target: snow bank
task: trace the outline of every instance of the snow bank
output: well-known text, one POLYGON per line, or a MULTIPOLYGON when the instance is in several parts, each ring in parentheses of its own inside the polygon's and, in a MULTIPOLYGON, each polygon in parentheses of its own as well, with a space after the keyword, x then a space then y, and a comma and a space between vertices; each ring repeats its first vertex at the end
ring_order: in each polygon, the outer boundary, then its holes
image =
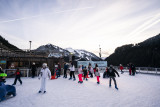
MULTIPOLYGON (((95 77, 90 79, 82 84, 77 84, 78 78, 76 75, 77 81, 69 81, 68 79, 64 79, 61 77, 60 79, 54 80, 48 80, 47 83, 47 93, 45 94, 38 94, 38 93, 40 86, 40 82, 37 78, 31 79, 33 78, 22 78, 23 82, 23 83, 22 87, 18 82, 16 86, 17 90, 17 96, 13 98, 0 102, 0 107, 159 107, 160 105, 160 77, 158 76, 139 74, 134 77, 130 76, 126 73, 117 78, 116 77, 119 90, 118 91, 115 89, 113 83, 111 88, 109 88, 109 79, 103 79, 101 75, 101 79, 100 77, 101 84, 99 85, 96 84, 96 79, 95 77)), ((12 79, 7 79, 7 84, 12 84, 14 79, 10 78, 12 79)))

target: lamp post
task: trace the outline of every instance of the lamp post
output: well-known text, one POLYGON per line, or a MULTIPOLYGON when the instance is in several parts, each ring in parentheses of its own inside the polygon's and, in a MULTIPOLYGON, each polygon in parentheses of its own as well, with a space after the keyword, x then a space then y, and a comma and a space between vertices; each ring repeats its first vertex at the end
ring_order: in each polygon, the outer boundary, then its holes
MULTIPOLYGON (((30 45, 30 50, 29 48, 30 54, 31 56, 31 45, 32 41, 29 41, 30 45)), ((29 58, 29 69, 31 66, 31 62, 29 58)))
POLYGON ((31 45, 32 41, 29 41, 30 45, 30 52, 31 50, 31 45))
POLYGON ((99 52, 100 50, 99 55, 101 59, 101 48, 99 44, 99 52))

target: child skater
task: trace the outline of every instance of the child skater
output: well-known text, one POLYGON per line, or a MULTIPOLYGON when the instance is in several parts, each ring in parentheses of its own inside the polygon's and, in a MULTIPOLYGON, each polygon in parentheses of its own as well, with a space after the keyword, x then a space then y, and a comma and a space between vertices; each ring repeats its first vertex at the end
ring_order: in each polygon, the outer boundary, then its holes
POLYGON ((109 87, 111 87, 111 80, 113 79, 115 86, 116 89, 118 90, 117 84, 115 78, 116 77, 115 72, 118 76, 119 78, 119 75, 117 71, 113 68, 113 65, 110 65, 109 71, 107 72, 107 76, 108 75, 110 79, 109 83, 109 87))
POLYGON ((22 85, 21 77, 21 73, 18 67, 15 73, 15 79, 13 85, 16 85, 17 80, 17 78, 21 85, 22 85))
POLYGON ((78 83, 83 83, 82 76, 83 72, 82 71, 82 66, 79 66, 78 70, 79 76, 78 74, 79 79, 78 83))
POLYGON ((100 68, 96 67, 96 71, 95 74, 97 78, 97 84, 100 84, 100 79, 99 81, 100 75, 99 69, 100 68))
POLYGON ((88 81, 87 76, 87 70, 86 65, 83 70, 84 78, 83 80, 87 79, 85 80, 88 81))
POLYGON ((120 64, 119 69, 121 70, 121 74, 123 74, 124 73, 122 64, 120 64))
POLYGON ((91 78, 93 78, 93 69, 91 64, 89 62, 88 70, 91 78))
POLYGON ((1 66, 0 69, 0 85, 1 87, 1 82, 5 83, 6 82, 5 79, 7 76, 7 74, 3 72, 1 66))
POLYGON ((44 93, 46 93, 46 80, 48 76, 50 80, 51 78, 51 73, 49 69, 50 68, 48 68, 46 63, 45 62, 42 66, 42 68, 39 75, 39 80, 41 77, 41 87, 39 91, 40 94, 43 90, 44 93))

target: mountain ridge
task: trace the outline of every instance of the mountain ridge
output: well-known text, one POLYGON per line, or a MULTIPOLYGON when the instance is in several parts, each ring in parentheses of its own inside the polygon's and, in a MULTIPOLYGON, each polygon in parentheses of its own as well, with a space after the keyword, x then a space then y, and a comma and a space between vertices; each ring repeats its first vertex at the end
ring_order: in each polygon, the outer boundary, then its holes
POLYGON ((117 47, 114 52, 115 53, 113 53, 108 57, 104 60, 108 61, 109 64, 112 64, 118 66, 120 65, 118 64, 122 64, 126 66, 129 63, 133 63, 137 66, 142 67, 142 66, 149 67, 160 67, 160 60, 159 62, 160 58, 160 34, 157 35, 147 39, 142 42, 135 44, 136 45, 132 44, 122 45, 121 47, 117 47))

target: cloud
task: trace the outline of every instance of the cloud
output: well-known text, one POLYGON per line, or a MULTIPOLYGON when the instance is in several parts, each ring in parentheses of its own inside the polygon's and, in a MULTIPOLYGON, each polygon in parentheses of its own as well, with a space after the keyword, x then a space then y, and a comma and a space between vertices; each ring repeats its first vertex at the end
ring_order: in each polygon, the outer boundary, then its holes
POLYGON ((147 32, 152 36, 151 34, 158 34, 160 25, 158 24, 160 16, 159 15, 160 7, 158 6, 159 2, 158 0, 154 0, 150 1, 143 0, 139 1, 131 0, 126 1, 126 0, 111 1, 105 0, 68 0, 67 2, 64 0, 59 0, 49 1, 43 2, 38 0, 32 1, 33 0, 27 1, 22 0, 21 2, 17 1, 1 2, 0 5, 0 31, 4 33, 8 40, 15 44, 20 48, 29 48, 29 40, 34 41, 32 46, 34 49, 41 45, 49 43, 59 46, 63 48, 72 47, 76 49, 83 49, 91 51, 98 55, 99 43, 101 46, 103 55, 107 56, 113 52, 116 47, 126 44, 131 43, 135 43, 143 40, 149 36, 145 34, 147 32), (150 33, 146 30, 150 29, 150 33), (18 39, 17 42, 14 38, 18 39), (7 35, 12 35, 8 37, 7 35))
POLYGON ((41 15, 43 14, 39 15, 37 15, 33 16, 20 18, 7 20, 3 21, 0 21, 0 23, 6 23, 16 21, 29 19, 38 17, 43 16, 55 14, 67 12, 78 11, 84 10, 87 9, 94 8, 92 7, 82 7, 84 8, 79 8, 67 10, 59 11, 49 13, 45 14, 41 15))

